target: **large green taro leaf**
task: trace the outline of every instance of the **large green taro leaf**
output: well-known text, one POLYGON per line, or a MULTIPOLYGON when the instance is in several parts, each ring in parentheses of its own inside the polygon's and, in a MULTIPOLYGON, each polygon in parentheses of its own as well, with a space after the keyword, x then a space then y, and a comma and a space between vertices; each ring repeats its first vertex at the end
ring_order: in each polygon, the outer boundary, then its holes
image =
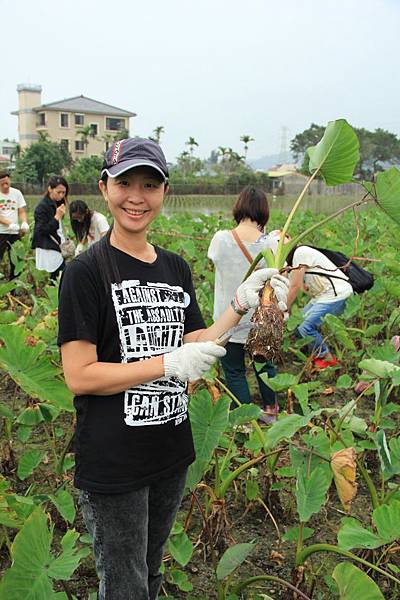
POLYGON ((73 412, 72 395, 60 377, 61 370, 53 365, 50 359, 45 352, 45 344, 39 340, 34 346, 29 343, 30 331, 21 326, 3 325, 0 328, 0 339, 5 343, 0 349, 0 367, 9 374, 12 379, 31 397, 37 398, 43 402, 48 402, 63 410, 73 412))
POLYGON ((68 580, 79 564, 80 560, 90 552, 89 547, 78 550, 74 547, 79 534, 73 530, 68 530, 61 541, 62 552, 56 558, 51 552, 52 530, 48 528, 47 519, 42 510, 38 508, 29 517, 21 530, 16 536, 12 545, 12 566, 6 572, 0 586, 0 600, 49 600, 57 597, 53 590, 52 579, 68 580))
POLYGON ((308 474, 306 465, 302 465, 304 466, 297 472, 296 491, 297 509, 300 517, 300 521, 304 523, 308 521, 313 514, 319 512, 326 499, 326 494, 330 486, 332 478, 331 472, 323 467, 323 465, 319 465, 308 474))
POLYGON ((380 590, 373 580, 365 573, 351 563, 349 562, 343 562, 336 566, 332 575, 338 585, 339 591, 339 596, 340 600, 354 600, 359 598, 361 600, 384 600, 384 597, 380 590))
POLYGON ((207 469, 214 451, 217 446, 221 436, 227 426, 230 401, 228 397, 222 396, 214 405, 209 392, 205 390, 201 390, 192 397, 189 407, 191 423, 196 454, 196 461, 190 466, 187 478, 186 484, 191 490, 198 483, 207 469))
POLYGON ((371 529, 367 529, 360 524, 355 518, 347 517, 342 519, 342 525, 338 533, 338 543, 341 548, 348 550, 355 548, 361 548, 374 549, 393 542, 400 539, 400 501, 396 500, 389 504, 385 504, 378 507, 373 511, 372 520, 378 533, 374 533, 371 529))
POLYGON ((318 170, 323 177, 327 185, 334 185, 351 182, 356 164, 359 160, 359 141, 354 131, 344 118, 329 122, 322 138, 317 145, 307 149, 309 160, 309 169, 312 174, 318 170))
POLYGON ((400 224, 400 173, 399 169, 395 167, 392 167, 376 176, 375 193, 378 205, 398 224, 400 224))
POLYGON ((382 546, 385 542, 385 540, 381 538, 371 530, 364 528, 358 520, 352 517, 344 517, 342 520, 342 525, 337 535, 338 541, 338 545, 345 550, 349 550, 353 548, 363 548, 374 549, 382 546))

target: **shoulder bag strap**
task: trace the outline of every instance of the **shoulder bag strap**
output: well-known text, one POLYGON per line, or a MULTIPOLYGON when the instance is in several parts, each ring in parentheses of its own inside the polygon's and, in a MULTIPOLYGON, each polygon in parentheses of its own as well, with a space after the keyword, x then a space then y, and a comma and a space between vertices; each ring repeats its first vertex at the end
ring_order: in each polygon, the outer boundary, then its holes
POLYGON ((240 239, 236 231, 235 230, 231 230, 232 235, 239 247, 242 252, 246 258, 249 262, 251 264, 253 263, 253 259, 251 255, 246 248, 240 239))
POLYGON ((57 245, 57 246, 61 247, 60 241, 59 243, 56 238, 51 235, 49 235, 50 239, 56 243, 57 245))

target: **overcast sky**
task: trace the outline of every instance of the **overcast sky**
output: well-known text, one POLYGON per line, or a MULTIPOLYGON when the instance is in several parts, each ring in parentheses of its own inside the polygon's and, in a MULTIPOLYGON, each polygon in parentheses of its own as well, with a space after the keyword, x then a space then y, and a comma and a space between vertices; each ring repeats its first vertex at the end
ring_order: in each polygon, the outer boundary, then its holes
POLYGON ((138 113, 131 121, 131 134, 147 136, 157 125, 165 128, 162 144, 169 161, 173 162, 191 135, 199 142, 198 156, 204 157, 221 144, 241 151, 240 135, 248 134, 256 138, 249 148, 249 159, 280 152, 283 126, 288 128, 287 141, 314 122, 322 125, 335 118, 344 117, 354 126, 372 129, 382 127, 400 135, 400 0, 141 0, 67 0, 0 0, 2 18, 1 35, 2 54, 0 107, 1 111, 0 138, 17 136, 17 117, 9 115, 17 106, 17 83, 42 84, 42 102, 47 103, 81 94, 138 113))

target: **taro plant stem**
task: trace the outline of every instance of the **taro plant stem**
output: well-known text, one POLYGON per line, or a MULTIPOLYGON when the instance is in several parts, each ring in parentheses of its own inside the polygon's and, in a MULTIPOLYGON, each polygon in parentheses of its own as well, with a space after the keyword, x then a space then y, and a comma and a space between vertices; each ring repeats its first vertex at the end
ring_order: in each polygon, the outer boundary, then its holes
POLYGON ((348 558, 378 572, 391 580, 397 584, 400 584, 400 580, 396 579, 394 576, 382 569, 350 552, 333 545, 320 543, 322 544, 316 544, 303 548, 299 555, 296 555, 296 566, 301 566, 307 559, 310 555, 316 552, 328 552, 335 553, 348 558))
POLYGON ((276 576, 263 575, 252 577, 242 582, 236 586, 233 590, 235 594, 240 594, 245 588, 255 584, 259 582, 267 581, 271 581, 288 588, 289 589, 296 593, 298 597, 304 600, 311 600, 309 597, 296 587, 290 583, 276 576))

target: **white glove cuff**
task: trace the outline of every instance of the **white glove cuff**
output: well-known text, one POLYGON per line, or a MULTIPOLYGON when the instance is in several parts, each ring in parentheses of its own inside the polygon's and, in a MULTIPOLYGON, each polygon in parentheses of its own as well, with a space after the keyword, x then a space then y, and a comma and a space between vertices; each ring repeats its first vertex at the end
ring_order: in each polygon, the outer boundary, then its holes
POLYGON ((248 309, 247 309, 241 305, 238 299, 236 294, 234 298, 233 298, 231 302, 231 306, 235 313, 241 316, 245 315, 248 311, 248 309))

